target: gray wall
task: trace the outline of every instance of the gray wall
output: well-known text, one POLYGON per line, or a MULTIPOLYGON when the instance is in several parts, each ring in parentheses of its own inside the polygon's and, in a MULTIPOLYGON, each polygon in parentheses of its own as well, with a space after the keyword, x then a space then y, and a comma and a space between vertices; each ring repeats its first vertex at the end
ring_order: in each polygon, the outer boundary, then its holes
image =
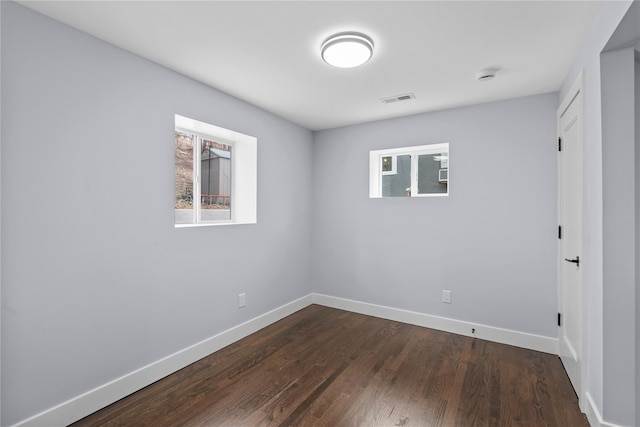
POLYGON ((635 200, 637 180, 636 175, 635 96, 635 48, 629 48, 604 53, 601 58, 603 171, 603 279, 604 283, 603 306, 605 321, 603 325, 604 371, 604 414, 610 422, 622 425, 631 425, 635 423, 635 385, 636 377, 635 368, 636 252, 636 221, 635 200))
POLYGON ((557 333, 556 241, 557 235, 556 202, 556 94, 548 94, 316 132, 314 145, 313 216, 313 291, 324 294, 556 338, 557 333), (369 150, 449 142, 451 178, 448 197, 420 198, 368 198, 369 150), (442 289, 452 290, 452 305, 440 303, 442 289))
POLYGON ((2 425, 12 424, 309 293, 310 249, 310 196, 312 160, 312 132, 7 1, 2 3, 2 407, 2 425), (174 229, 174 117, 175 113, 258 137, 258 224, 252 225, 174 229), (247 307, 237 309, 237 294, 246 291, 247 307), (217 270, 213 276, 204 266, 217 270))
MULTIPOLYGON (((2 32, 0 27, 0 243, 2 242, 2 168, 2 158, 1 154, 2 150, 2 131, 1 133, 2 125, 2 110, 1 106, 2 94, 2 56, 1 52, 2 40, 2 32)), ((0 244, 0 312, 4 306, 2 302, 2 276, 1 272, 2 268, 2 244, 0 244)), ((1 366, 2 356, 2 339, 1 339, 3 327, 2 322, 2 317, 0 314, 0 385, 2 384, 2 371, 1 366)), ((0 424, 1 426, 2 414, 2 387, 0 386, 0 424)), ((2 21, 2 8, 0 5, 0 25, 2 21)))
MULTIPOLYGON (((2 353, 2 425, 9 425, 312 291, 555 337, 556 288, 555 283, 555 96, 545 95, 318 132, 314 146, 311 133, 265 112, 15 5, 0 1, 2 52, 1 215, 2 353), (258 137, 258 225, 174 230, 173 225, 173 114, 177 113, 258 137), (368 150, 449 141, 451 145, 452 180, 450 197, 418 199, 368 199, 368 150), (224 265, 215 280, 199 270, 175 266, 209 264, 224 265), (442 288, 453 290, 451 306, 439 303, 442 288), (247 308, 237 310, 237 293, 247 292, 247 308), (149 190, 138 194, 135 185, 143 178, 157 184, 138 186, 149 190), (97 170, 87 167, 100 157, 108 167, 97 170), (56 191, 43 194, 43 182, 56 191), (271 167, 275 164, 288 164, 286 171, 271 167), (485 168, 489 159, 497 168, 485 168)), ((562 98, 582 69, 585 76, 585 285, 588 301, 588 393, 606 421, 610 413, 604 398, 604 351, 623 351, 603 348, 603 186, 599 55, 630 6, 630 1, 606 2, 559 93, 562 98)), ((608 388, 607 403, 624 392, 608 388)))
MULTIPOLYGON (((629 1, 605 2, 591 30, 587 36, 560 90, 560 100, 565 96, 581 70, 584 76, 584 160, 585 210, 584 225, 585 229, 584 242, 583 286, 587 296, 587 353, 584 357, 587 367, 587 392, 594 405, 594 410, 607 421, 613 415, 605 403, 604 394, 604 378, 606 369, 604 358, 605 352, 625 352, 624 348, 604 348, 604 326, 607 316, 616 316, 616 311, 605 313, 603 307, 604 287, 608 285, 603 282, 603 260, 605 255, 603 249, 603 151, 602 126, 600 54, 611 40, 618 44, 623 44, 629 40, 616 30, 632 4, 630 0, 629 1)), ((625 400, 624 391, 608 388, 607 392, 607 401, 618 399, 625 400)), ((631 33, 637 33, 638 25, 631 23, 631 33)), ((634 421, 629 419, 628 424, 633 425, 634 421)))
MULTIPOLYGON (((636 215, 635 220, 635 290, 636 303, 635 308, 635 354, 636 358, 635 362, 636 376, 635 382, 636 388, 636 400, 635 404, 636 412, 636 425, 640 425, 640 322, 640 215, 636 215)), ((636 172, 635 183, 635 212, 640 212, 640 174, 636 171, 640 171, 640 41, 636 47, 635 58, 635 145, 635 168, 636 172)))

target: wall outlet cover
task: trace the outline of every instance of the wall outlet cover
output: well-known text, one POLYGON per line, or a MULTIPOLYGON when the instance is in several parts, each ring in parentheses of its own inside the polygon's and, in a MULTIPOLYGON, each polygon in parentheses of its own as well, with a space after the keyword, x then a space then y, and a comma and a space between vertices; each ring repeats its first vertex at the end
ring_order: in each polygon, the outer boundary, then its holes
POLYGON ((443 290, 442 293, 442 302, 445 303, 451 304, 451 291, 447 290, 443 290))

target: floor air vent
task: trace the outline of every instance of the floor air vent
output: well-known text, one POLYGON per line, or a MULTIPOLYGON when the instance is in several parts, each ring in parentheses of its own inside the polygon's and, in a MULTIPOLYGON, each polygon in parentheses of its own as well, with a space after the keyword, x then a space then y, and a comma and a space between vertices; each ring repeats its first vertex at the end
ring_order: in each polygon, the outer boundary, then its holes
POLYGON ((386 104, 391 103, 413 99, 415 98, 414 94, 410 93, 406 94, 404 94, 391 97, 389 97, 381 99, 382 102, 386 104))

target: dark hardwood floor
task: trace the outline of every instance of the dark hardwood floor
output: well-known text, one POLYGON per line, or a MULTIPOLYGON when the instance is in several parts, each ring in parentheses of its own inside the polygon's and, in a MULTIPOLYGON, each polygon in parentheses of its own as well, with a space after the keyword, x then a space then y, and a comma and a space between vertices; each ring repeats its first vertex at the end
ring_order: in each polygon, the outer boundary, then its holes
POLYGON ((72 425, 74 426, 435 426, 553 426, 572 427, 589 426, 585 416, 579 411, 575 394, 557 356, 315 305, 312 305, 161 380, 72 425))

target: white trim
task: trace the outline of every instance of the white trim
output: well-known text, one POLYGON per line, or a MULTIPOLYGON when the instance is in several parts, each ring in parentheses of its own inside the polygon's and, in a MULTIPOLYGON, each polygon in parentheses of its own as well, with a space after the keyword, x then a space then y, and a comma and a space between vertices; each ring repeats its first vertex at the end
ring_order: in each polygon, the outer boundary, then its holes
POLYGON ((369 154, 369 197, 372 198, 376 197, 380 197, 381 191, 382 175, 377 173, 380 167, 380 156, 376 155, 374 152, 370 151, 369 154), (371 172, 376 171, 376 173, 371 172))
POLYGON ((68 425, 120 399, 149 385, 156 381, 181 369, 255 332, 280 320, 306 307, 312 303, 311 294, 303 297, 220 333, 141 368, 33 416, 14 425, 14 427, 29 427, 42 426, 55 427, 68 425))
MULTIPOLYGON (((286 317, 312 304, 316 304, 410 324, 482 339, 548 353, 557 354, 558 350, 557 339, 479 324, 415 312, 320 294, 312 293, 204 340, 69 400, 18 423, 12 427, 27 427, 46 426, 51 427, 66 426, 135 392, 249 335, 286 317), (474 336, 470 331, 473 327, 476 332, 474 336)), ((618 427, 611 424, 600 424, 604 427, 618 427)))
MULTIPOLYGON (((560 339, 564 326, 558 328, 558 350, 561 360, 566 356, 566 349, 570 352, 575 360, 579 360, 579 390, 575 390, 578 397, 580 408, 584 408, 588 374, 587 330, 587 297, 581 270, 580 270, 578 291, 579 297, 578 317, 580 324, 580 337, 579 348, 575 349, 566 345, 568 341, 560 339)), ((586 169, 584 162, 584 120, 585 116, 584 109, 585 102, 584 97, 584 77, 582 69, 562 100, 556 114, 557 136, 561 138, 561 118, 574 101, 579 102, 581 123, 580 134, 579 160, 582 170, 582 205, 580 223, 582 231, 580 252, 578 255, 584 259, 585 243, 588 239, 585 233, 584 218, 586 218, 585 191, 584 187, 586 180, 584 176, 586 169)), ((557 291, 558 311, 563 317, 564 298, 562 285, 563 271, 567 266, 563 259, 564 247, 566 239, 557 239, 557 291)), ((562 152, 557 151, 557 218, 558 224, 564 227, 563 196, 562 191, 563 185, 562 167, 563 163, 562 152)))
POLYGON ((314 293, 313 298, 313 303, 325 306, 410 324, 477 338, 553 354, 558 354, 558 339, 554 338, 521 332, 480 324, 442 317, 400 309, 314 293), (471 332, 472 328, 476 331, 474 336, 471 332))
POLYGON ((412 146, 395 148, 390 149, 374 150, 369 152, 378 157, 382 157, 392 155, 419 154, 438 154, 443 151, 448 151, 449 147, 449 142, 445 143, 439 143, 416 146, 412 146))
POLYGON ((585 399, 586 403, 585 408, 585 414, 591 427, 625 427, 620 425, 615 424, 604 421, 601 415, 598 410, 596 405, 591 396, 589 392, 585 392, 585 399))
POLYGON ((578 94, 583 92, 583 83, 584 79, 583 72, 582 69, 577 76, 571 87, 567 92, 563 100, 558 108, 557 116, 560 117, 567 109, 574 99, 578 94))
MULTIPOLYGON (((1 225, 2 223, 1 219, 2 205, 1 189, 2 187, 0 177, 0 242, 2 241, 2 229, 1 225)), ((2 71, 1 63, 1 59, 2 55, 0 55, 0 101, 2 98, 2 86, 1 69, 2 71)), ((0 244, 0 272, 2 269, 2 246, 5 246, 0 244)), ((1 159, 2 146, 1 135, 2 134, 0 131, 0 165, 2 164, 1 159)), ((2 129, 2 122, 1 101, 0 104, 0 129, 2 129)), ((0 4, 0 22, 2 22, 2 7, 0 4)), ((2 418, 2 407, 0 403, 0 421, 2 418)), ((2 384, 2 374, 0 368, 0 384, 2 384)), ((0 292, 0 308, 2 305, 2 300, 1 296, 2 292, 0 292)), ((2 285, 1 274, 0 277, 0 290, 2 289, 2 285)), ((0 316, 0 331, 2 331, 1 318, 3 316, 0 316)), ((0 33, 0 46, 2 45, 1 40, 1 30, 0 33)), ((1 347, 1 343, 0 346, 0 355, 2 354, 1 347)), ((2 366, 1 357, 0 358, 0 366, 2 366)), ((2 176, 1 171, 1 165, 0 168, 0 176, 2 176)), ((0 402, 2 401, 0 392, 0 402)), ((3 342, 0 338, 0 343, 3 342)))

